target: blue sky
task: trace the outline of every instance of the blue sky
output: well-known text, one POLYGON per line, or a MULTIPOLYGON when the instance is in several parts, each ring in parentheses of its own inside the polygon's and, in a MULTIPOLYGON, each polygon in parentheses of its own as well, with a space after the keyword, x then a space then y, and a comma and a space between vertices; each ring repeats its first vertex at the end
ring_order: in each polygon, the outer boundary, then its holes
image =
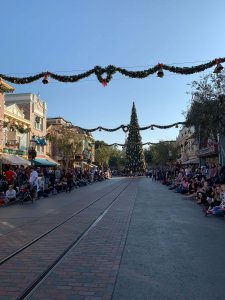
MULTIPOLYGON (((52 0, 9 0, 1 2, 1 47, 0 73, 21 76, 28 76, 41 71, 49 71, 56 72, 62 75, 77 74, 92 68, 97 65, 104 67, 111 64, 135 70, 140 70, 159 63, 187 66, 195 65, 219 57, 225 57, 225 44, 223 40, 225 27, 224 19, 225 1, 220 0, 211 1, 207 0, 115 0, 111 1, 95 0, 66 0, 62 1, 52 0)), ((190 97, 186 92, 190 92, 190 82, 200 79, 200 74, 190 75, 175 75, 165 71, 165 76, 161 79, 153 75, 145 79, 130 79, 119 74, 104 89, 94 75, 76 83, 61 83, 51 80, 48 85, 43 85, 41 80, 27 85, 15 85, 17 93, 29 92, 38 94, 48 103, 48 117, 60 116, 80 127, 91 128, 100 126, 112 128, 122 124, 129 124, 132 102, 135 101, 140 126, 146 126, 153 123, 161 125, 165 125, 184 120, 182 112, 186 110, 190 97)), ((178 129, 173 128, 165 130, 147 130, 141 132, 143 142, 154 142, 175 139, 178 133, 178 129)), ((92 134, 97 139, 104 140, 108 143, 118 142, 123 144, 125 136, 122 130, 112 133, 97 132, 92 134)), ((210 69, 206 73, 214 70, 210 69)))

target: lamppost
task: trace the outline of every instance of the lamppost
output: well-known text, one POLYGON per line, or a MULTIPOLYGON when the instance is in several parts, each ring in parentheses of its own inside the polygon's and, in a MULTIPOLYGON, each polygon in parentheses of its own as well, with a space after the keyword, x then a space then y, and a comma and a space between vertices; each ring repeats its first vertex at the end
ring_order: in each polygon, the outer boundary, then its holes
POLYGON ((28 161, 29 159, 31 161, 31 165, 34 165, 34 160, 37 154, 36 150, 35 150, 37 142, 36 144, 36 141, 35 136, 32 136, 32 137, 30 141, 30 146, 28 152, 28 161))

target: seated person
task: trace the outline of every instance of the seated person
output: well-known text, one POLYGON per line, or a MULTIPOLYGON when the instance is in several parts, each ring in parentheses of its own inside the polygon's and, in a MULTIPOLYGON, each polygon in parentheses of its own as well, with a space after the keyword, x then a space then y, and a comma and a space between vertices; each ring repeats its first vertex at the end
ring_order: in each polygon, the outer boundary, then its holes
POLYGON ((220 198, 221 202, 220 205, 212 207, 212 209, 210 206, 206 212, 206 215, 210 214, 217 215, 224 215, 225 213, 225 185, 223 185, 225 184, 221 185, 221 189, 220 198))
POLYGON ((83 176, 79 181, 80 186, 86 186, 87 184, 87 182, 83 176))
POLYGON ((73 181, 73 184, 75 188, 77 188, 81 186, 81 184, 80 184, 78 179, 76 177, 73 181))
POLYGON ((216 186, 214 189, 214 193, 213 198, 208 198, 207 200, 209 203, 209 209, 211 209, 216 206, 220 206, 221 202, 221 186, 219 185, 220 186, 216 186))
POLYGON ((171 190, 178 188, 180 186, 182 179, 183 178, 177 177, 175 178, 174 179, 170 187, 168 188, 171 190))
POLYGON ((2 192, 3 190, 4 194, 6 192, 8 188, 8 184, 4 177, 0 180, 0 188, 2 192))
POLYGON ((207 181, 203 181, 203 185, 201 189, 200 187, 197 192, 196 201, 197 199, 197 204, 203 204, 208 205, 207 197, 212 198, 213 198, 213 190, 211 186, 210 187, 207 181))
POLYGON ((62 184, 62 191, 67 191, 68 190, 67 179, 66 177, 63 177, 61 184, 62 184))
POLYGON ((177 187, 175 192, 178 193, 184 194, 188 193, 189 189, 189 184, 188 180, 186 176, 184 176, 182 180, 180 185, 177 187))
POLYGON ((56 189, 57 193, 61 192, 63 188, 61 180, 57 179, 56 178, 54 188, 56 189))
POLYGON ((16 200, 16 190, 12 188, 14 187, 12 186, 11 184, 6 192, 6 196, 5 198, 6 202, 11 202, 16 200))
POLYGON ((194 198, 197 196, 197 192, 199 188, 198 184, 196 180, 196 178, 192 178, 190 181, 189 185, 189 189, 188 193, 184 196, 185 199, 190 198, 196 199, 194 198))

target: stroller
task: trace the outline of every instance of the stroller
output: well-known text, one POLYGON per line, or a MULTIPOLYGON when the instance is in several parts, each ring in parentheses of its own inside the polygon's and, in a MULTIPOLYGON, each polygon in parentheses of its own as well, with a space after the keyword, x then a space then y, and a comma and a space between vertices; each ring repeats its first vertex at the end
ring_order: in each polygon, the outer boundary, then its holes
POLYGON ((20 188, 18 198, 21 204, 24 204, 24 202, 29 202, 29 201, 33 203, 34 202, 34 198, 36 190, 36 187, 32 186, 31 186, 29 182, 27 182, 23 184, 20 188))

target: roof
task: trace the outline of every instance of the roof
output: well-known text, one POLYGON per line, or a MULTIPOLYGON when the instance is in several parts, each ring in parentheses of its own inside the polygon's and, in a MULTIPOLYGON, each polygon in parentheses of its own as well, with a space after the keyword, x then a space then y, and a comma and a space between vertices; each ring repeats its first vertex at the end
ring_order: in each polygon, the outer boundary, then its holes
POLYGON ((4 81, 2 81, 4 80, 0 78, 0 92, 3 93, 11 93, 16 89, 14 88, 10 85, 4 81))

